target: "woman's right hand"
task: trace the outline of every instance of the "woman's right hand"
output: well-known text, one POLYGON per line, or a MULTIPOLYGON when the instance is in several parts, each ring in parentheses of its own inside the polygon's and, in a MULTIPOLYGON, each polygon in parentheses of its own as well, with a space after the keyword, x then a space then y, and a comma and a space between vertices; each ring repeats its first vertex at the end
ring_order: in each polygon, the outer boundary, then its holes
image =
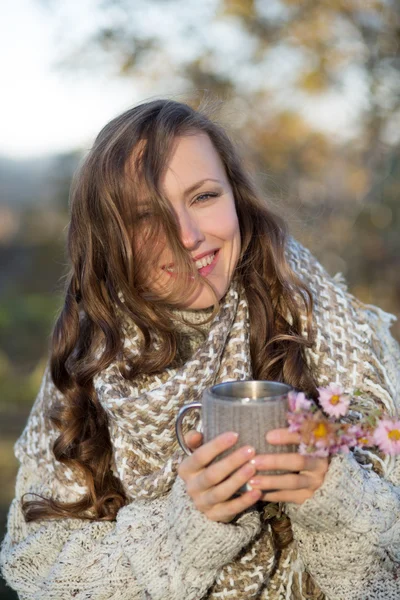
POLYGON ((227 523, 233 520, 235 516, 254 504, 263 496, 260 490, 253 490, 245 493, 238 497, 231 499, 232 495, 237 491, 255 475, 256 468, 248 462, 254 457, 255 453, 254 449, 248 446, 240 448, 228 456, 210 465, 213 459, 236 443, 238 437, 233 437, 231 433, 225 433, 202 445, 202 433, 195 431, 190 431, 185 437, 185 442, 195 452, 182 461, 178 469, 178 475, 182 478, 186 485, 187 492, 198 510, 207 516, 210 520, 227 523))

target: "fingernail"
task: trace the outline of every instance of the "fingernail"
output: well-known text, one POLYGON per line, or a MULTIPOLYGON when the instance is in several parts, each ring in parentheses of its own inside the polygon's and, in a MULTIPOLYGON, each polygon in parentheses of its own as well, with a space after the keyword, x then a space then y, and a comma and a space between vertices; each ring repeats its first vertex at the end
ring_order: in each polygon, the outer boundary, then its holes
POLYGON ((253 466, 257 468, 258 467, 262 467, 263 465, 263 458, 259 456, 258 456, 253 459, 249 461, 253 466))
POLYGON ((251 490, 250 493, 252 498, 256 498, 260 497, 262 493, 261 490, 251 490))
POLYGON ((271 443, 275 443, 280 441, 280 435, 278 432, 274 431, 271 431, 267 433, 266 437, 267 441, 271 443))
POLYGON ((242 454, 245 456, 251 456, 255 454, 255 449, 252 447, 247 447, 242 449, 242 454))
POLYGON ((257 486, 261 484, 261 480, 256 478, 255 478, 250 479, 248 483, 253 486, 257 486))
POLYGON ((236 432, 229 432, 225 434, 225 438, 227 442, 236 442, 239 436, 240 435, 236 432))

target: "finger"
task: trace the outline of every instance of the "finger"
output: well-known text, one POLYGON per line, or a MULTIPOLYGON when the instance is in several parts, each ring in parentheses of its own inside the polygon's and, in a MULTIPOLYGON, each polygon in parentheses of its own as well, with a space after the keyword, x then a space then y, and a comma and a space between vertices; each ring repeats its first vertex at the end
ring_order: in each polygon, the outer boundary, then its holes
POLYGON ((289 444, 299 444, 301 441, 301 435, 297 432, 292 432, 287 428, 280 428, 282 429, 277 429, 269 431, 266 435, 267 441, 272 444, 280 444, 284 445, 289 444))
POLYGON ((265 491, 272 490, 289 490, 308 489, 312 489, 313 483, 312 479, 309 475, 302 473, 297 474, 292 474, 272 476, 262 476, 258 475, 250 480, 249 483, 253 488, 265 491))
MULTIPOLYGON (((239 491, 242 486, 244 486, 255 473, 255 469, 250 463, 246 463, 229 477, 224 481, 217 485, 209 488, 198 497, 197 503, 198 507, 204 512, 216 505, 230 500, 235 493, 239 491)), ((262 492, 260 489, 260 497, 262 492)))
POLYGON ((190 430, 184 437, 185 442, 190 449, 194 449, 199 447, 202 443, 203 439, 203 435, 202 433, 195 430, 190 430))
POLYGON ((327 458, 320 458, 317 463, 317 465, 315 471, 324 476, 328 470, 330 462, 330 457, 325 457, 327 458))
POLYGON ((280 469, 291 471, 314 471, 319 467, 321 459, 315 457, 302 455, 298 453, 279 453, 275 454, 258 455, 251 461, 258 470, 282 470, 280 469))
MULTIPOLYGON (((196 493, 203 492, 221 483, 241 467, 247 463, 255 454, 255 449, 250 446, 244 446, 204 469, 199 473, 197 477, 194 477, 190 483, 190 493, 196 493)), ((255 475, 256 468, 250 464, 249 470, 250 476, 255 475)))
POLYGON ((190 457, 186 458, 181 464, 178 472, 180 476, 184 478, 195 473, 200 471, 208 465, 220 454, 231 447, 237 442, 238 434, 231 432, 227 432, 220 435, 197 448, 190 457))
POLYGON ((261 497, 261 492, 258 490, 254 490, 247 492, 240 496, 227 502, 222 503, 215 506, 204 514, 211 520, 228 523, 237 515, 256 503, 261 497))

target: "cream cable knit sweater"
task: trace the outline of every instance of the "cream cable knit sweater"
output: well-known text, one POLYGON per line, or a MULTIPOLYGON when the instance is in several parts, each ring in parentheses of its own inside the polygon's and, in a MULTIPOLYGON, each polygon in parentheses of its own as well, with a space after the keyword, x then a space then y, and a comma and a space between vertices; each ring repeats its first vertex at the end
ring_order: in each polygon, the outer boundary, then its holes
MULTIPOLYGON (((58 396, 47 370, 26 428, 14 449, 20 464, 16 487, 16 497, 10 508, 7 534, 2 546, 1 561, 3 575, 22 600, 62 600, 68 598, 79 600, 199 600, 205 596, 221 568, 232 560, 259 532, 259 514, 255 511, 246 512, 233 524, 215 523, 197 511, 187 493, 183 482, 178 476, 170 493, 158 500, 135 501, 119 510, 116 522, 89 522, 76 519, 44 521, 26 524, 18 504, 22 494, 29 491, 73 500, 78 489, 64 486, 48 473, 46 462, 50 462, 50 447, 55 435, 46 428, 41 408, 45 395, 58 396), (31 458, 29 449, 32 444, 43 446, 45 459, 39 463, 31 458)), ((308 569, 330 600, 394 600, 400 597, 400 459, 393 460, 390 475, 383 479, 373 472, 361 468, 351 455, 333 457, 324 482, 320 489, 302 505, 287 504, 285 510, 289 514, 301 558, 292 569, 308 569)), ((400 351, 389 330, 390 317, 379 310, 365 311, 366 320, 377 330, 384 350, 386 370, 399 403, 400 393, 400 351)), ((280 594, 276 580, 261 598, 291 598, 280 594)))

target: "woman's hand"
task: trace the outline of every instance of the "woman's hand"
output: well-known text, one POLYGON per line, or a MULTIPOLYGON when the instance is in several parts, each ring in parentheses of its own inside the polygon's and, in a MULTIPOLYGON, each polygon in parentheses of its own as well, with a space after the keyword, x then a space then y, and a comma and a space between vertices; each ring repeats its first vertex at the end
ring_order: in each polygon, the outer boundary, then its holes
MULTIPOLYGON (((322 484, 329 466, 329 458, 319 458, 306 456, 295 453, 284 453, 280 454, 257 455, 251 462, 258 470, 271 470, 280 469, 294 472, 288 474, 265 476, 257 475, 248 482, 253 489, 264 490, 275 490, 263 494, 261 500, 271 502, 289 502, 301 504, 307 499, 312 497, 314 493, 322 484)), ((286 429, 279 429, 268 432, 267 441, 272 444, 298 444, 300 440, 299 434, 290 432, 286 429)))
POLYGON ((192 455, 185 458, 179 466, 178 473, 185 483, 187 491, 198 510, 207 516, 210 520, 228 523, 233 520, 235 516, 254 504, 261 498, 262 493, 259 489, 247 492, 236 498, 231 499, 232 495, 256 473, 256 468, 248 462, 255 456, 254 448, 246 446, 236 450, 228 456, 210 465, 211 461, 221 453, 234 445, 237 440, 231 433, 225 433, 201 446, 203 434, 191 430, 185 438, 186 444, 194 451, 192 455))

